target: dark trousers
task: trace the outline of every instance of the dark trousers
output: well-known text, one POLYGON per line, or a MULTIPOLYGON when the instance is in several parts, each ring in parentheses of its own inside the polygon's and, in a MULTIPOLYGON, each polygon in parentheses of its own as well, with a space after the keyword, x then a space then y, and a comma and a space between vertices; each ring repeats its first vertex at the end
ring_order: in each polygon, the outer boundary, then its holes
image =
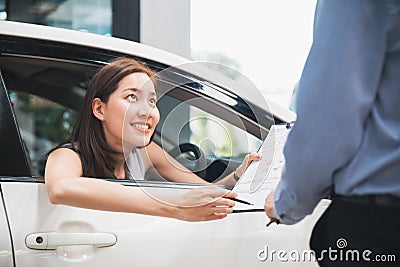
POLYGON ((310 242, 310 248, 315 251, 320 266, 400 266, 400 200, 392 197, 384 198, 377 198, 373 196, 366 196, 364 197, 336 197, 314 227, 310 242))

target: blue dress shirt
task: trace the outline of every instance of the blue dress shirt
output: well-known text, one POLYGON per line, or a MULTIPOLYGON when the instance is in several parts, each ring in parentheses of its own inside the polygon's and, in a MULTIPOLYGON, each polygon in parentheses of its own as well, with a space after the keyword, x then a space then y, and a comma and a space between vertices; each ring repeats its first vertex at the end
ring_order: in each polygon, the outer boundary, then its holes
POLYGON ((310 214, 321 199, 333 192, 343 195, 386 194, 400 195, 400 2, 396 0, 320 0, 317 4, 315 19, 313 43, 298 86, 297 111, 297 120, 289 135, 284 151, 286 163, 281 180, 275 192, 275 213, 283 223, 293 224, 310 214))

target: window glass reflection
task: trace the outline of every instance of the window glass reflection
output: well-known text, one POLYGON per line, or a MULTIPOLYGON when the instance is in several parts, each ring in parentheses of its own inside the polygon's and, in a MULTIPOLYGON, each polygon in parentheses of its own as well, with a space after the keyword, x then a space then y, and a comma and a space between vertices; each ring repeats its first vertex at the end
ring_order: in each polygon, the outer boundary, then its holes
POLYGON ((68 0, 59 5, 56 10, 48 14, 45 21, 47 25, 52 26, 90 32, 105 35, 111 35, 112 12, 111 7, 111 0, 87 0, 83 1, 79 0, 68 0))

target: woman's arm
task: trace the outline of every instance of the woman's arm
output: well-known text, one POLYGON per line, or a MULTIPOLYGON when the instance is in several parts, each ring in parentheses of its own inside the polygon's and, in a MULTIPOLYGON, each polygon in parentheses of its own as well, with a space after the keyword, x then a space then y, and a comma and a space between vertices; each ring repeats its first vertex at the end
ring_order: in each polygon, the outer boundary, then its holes
MULTIPOLYGON (((179 182, 202 183, 208 183, 198 176, 193 173, 173 158, 165 151, 159 146, 152 141, 146 148, 142 149, 142 155, 147 165, 150 165, 156 169, 159 173, 161 175, 170 181, 179 182)), ((234 173, 237 177, 241 177, 241 176, 253 160, 260 160, 261 156, 255 152, 250 154, 246 155, 242 163, 236 170, 236 171, 230 174, 216 182, 216 184, 234 185, 236 183, 236 179, 234 177, 234 173)))
POLYGON ((222 179, 216 182, 216 184, 220 184, 235 185, 237 181, 243 174, 246 170, 252 161, 257 161, 261 159, 261 155, 255 152, 246 155, 242 163, 238 166, 236 170, 222 179))
POLYGON ((222 197, 234 197, 235 193, 216 187, 207 187, 193 190, 185 194, 178 196, 170 196, 166 195, 154 197, 148 195, 139 188, 134 188, 120 185, 116 183, 94 178, 81 177, 82 169, 80 158, 74 151, 66 148, 60 148, 51 153, 46 164, 45 181, 50 201, 53 204, 60 204, 92 209, 120 212, 126 212, 160 216, 174 218, 189 221, 202 221, 218 219, 226 217, 227 213, 231 213, 235 202, 222 197))
POLYGON ((205 180, 196 175, 172 157, 164 150, 160 146, 153 142, 152 142, 147 146, 139 151, 142 151, 142 156, 145 162, 146 169, 152 167, 163 177, 170 181, 177 182, 195 183, 199 183, 208 184, 205 180))

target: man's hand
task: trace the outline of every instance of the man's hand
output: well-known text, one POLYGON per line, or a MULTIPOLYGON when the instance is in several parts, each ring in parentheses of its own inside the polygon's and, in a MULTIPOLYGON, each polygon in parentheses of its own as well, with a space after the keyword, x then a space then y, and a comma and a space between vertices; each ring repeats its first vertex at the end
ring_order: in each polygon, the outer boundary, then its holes
POLYGON ((266 198, 264 206, 265 211, 267 216, 272 220, 272 219, 276 220, 278 219, 274 212, 274 191, 271 191, 266 198))

